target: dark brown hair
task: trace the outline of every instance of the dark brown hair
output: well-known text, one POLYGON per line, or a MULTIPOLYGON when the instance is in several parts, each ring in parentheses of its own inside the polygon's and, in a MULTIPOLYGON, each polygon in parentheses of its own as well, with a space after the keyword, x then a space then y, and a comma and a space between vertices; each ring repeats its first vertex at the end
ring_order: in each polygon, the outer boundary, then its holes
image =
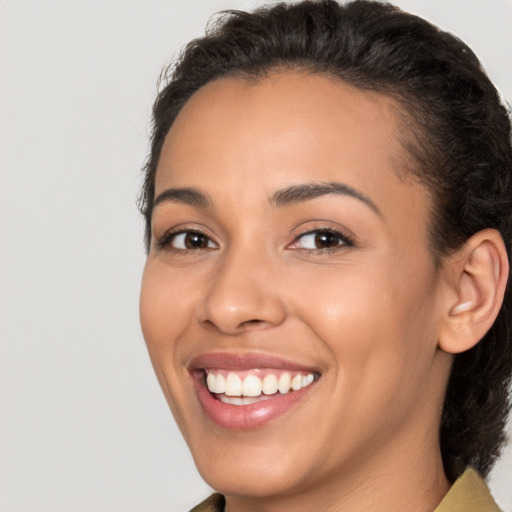
MULTIPOLYGON (((474 53, 460 40, 423 20, 388 4, 359 0, 343 5, 326 0, 276 5, 259 9, 252 13, 234 11, 221 14, 209 27, 206 36, 190 42, 175 65, 168 70, 164 86, 154 104, 151 151, 146 167, 140 207, 146 221, 146 243, 149 248, 155 176, 164 139, 180 110, 194 92, 210 81, 227 76, 258 78, 276 69, 329 73, 358 88, 376 91, 392 96, 402 107, 411 135, 404 135, 404 143, 415 162, 409 171, 427 187, 434 199, 430 230, 433 255, 438 260, 458 247, 473 234, 484 228, 495 228, 502 234, 510 258, 512 235, 512 156, 510 120, 496 90, 482 69, 474 53)), ((448 385, 441 423, 440 440, 443 459, 448 477, 453 480, 470 464, 486 475, 496 460, 504 443, 504 429, 509 408, 509 388, 512 370, 511 310, 512 298, 509 286, 499 315, 493 327, 476 347, 455 357, 448 385)))

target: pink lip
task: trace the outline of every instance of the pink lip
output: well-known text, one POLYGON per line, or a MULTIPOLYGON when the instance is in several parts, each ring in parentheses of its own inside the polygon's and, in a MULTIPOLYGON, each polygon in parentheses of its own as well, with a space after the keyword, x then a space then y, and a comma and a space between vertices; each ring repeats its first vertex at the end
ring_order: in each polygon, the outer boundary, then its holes
POLYGON ((190 362, 189 367, 192 370, 211 368, 225 369, 239 371, 255 369, 267 368, 318 373, 314 368, 301 365, 276 357, 263 354, 253 353, 249 354, 217 353, 208 353, 196 357, 190 362))
POLYGON ((230 369, 239 371, 260 368, 286 369, 292 371, 301 371, 319 373, 314 370, 278 358, 257 354, 250 354, 244 355, 213 353, 199 356, 192 361, 189 367, 193 377, 199 401, 206 415, 215 423, 223 428, 243 430, 261 427, 285 414, 295 405, 310 391, 314 384, 296 391, 283 395, 278 393, 267 400, 251 404, 239 406, 223 403, 210 393, 205 384, 204 368, 230 369))

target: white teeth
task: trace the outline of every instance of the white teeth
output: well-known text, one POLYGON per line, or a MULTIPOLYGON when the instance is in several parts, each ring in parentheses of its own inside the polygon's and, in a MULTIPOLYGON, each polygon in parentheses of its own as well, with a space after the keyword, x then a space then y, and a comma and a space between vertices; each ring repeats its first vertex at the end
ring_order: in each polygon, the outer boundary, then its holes
POLYGON ((305 375, 301 373, 291 374, 288 372, 282 372, 278 378, 274 373, 269 373, 262 379, 253 374, 246 375, 243 379, 235 372, 228 373, 227 376, 219 371, 206 370, 206 384, 209 391, 217 395, 224 402, 236 405, 244 405, 258 401, 264 398, 270 398, 270 396, 264 397, 264 395, 274 395, 279 391, 280 394, 286 394, 292 391, 297 391, 310 385, 315 379, 314 373, 310 373, 305 375), (239 400, 240 396, 244 400, 239 400))
POLYGON ((216 393, 216 376, 212 373, 208 373, 207 376, 206 380, 207 386, 209 390, 216 393))
POLYGON ((268 375, 264 377, 262 384, 262 390, 265 395, 271 395, 276 393, 278 389, 278 381, 277 377, 273 374, 268 374, 268 375))
POLYGON ((263 401, 270 399, 270 397, 263 396, 259 397, 237 397, 222 395, 220 395, 219 398, 220 401, 233 405, 246 405, 263 401))
POLYGON ((248 397, 256 397, 261 395, 262 389, 262 384, 261 379, 253 375, 249 375, 244 379, 242 387, 242 392, 243 396, 248 397))
POLYGON ((292 378, 291 383, 291 388, 294 390, 300 390, 302 387, 302 379, 301 375, 296 375, 292 378))
MULTIPOLYGON (((225 393, 226 389, 226 381, 225 377, 221 374, 218 374, 215 379, 215 385, 211 387, 209 386, 208 385, 209 389, 213 390, 213 392, 218 394, 225 393)), ((207 376, 211 375, 213 374, 207 374, 209 375, 207 376)))
POLYGON ((226 379, 225 388, 225 394, 228 396, 242 396, 242 382, 239 376, 233 373, 229 373, 226 379))
POLYGON ((301 377, 301 388, 309 386, 314 380, 314 375, 310 373, 301 377))
POLYGON ((279 380, 278 387, 280 393, 282 394, 286 394, 290 390, 291 378, 289 373, 284 373, 280 376, 279 380))

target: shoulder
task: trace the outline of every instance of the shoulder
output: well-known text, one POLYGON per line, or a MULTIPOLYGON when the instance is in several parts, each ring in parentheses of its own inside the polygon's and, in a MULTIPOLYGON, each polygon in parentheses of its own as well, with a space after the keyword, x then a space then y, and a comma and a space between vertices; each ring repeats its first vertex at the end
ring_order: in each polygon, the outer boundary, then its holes
POLYGON ((502 512, 492 497, 486 484, 482 477, 473 468, 468 468, 457 480, 435 511, 436 512, 502 512))
POLYGON ((224 498, 221 494, 215 493, 195 507, 189 512, 224 512, 225 502, 224 498))

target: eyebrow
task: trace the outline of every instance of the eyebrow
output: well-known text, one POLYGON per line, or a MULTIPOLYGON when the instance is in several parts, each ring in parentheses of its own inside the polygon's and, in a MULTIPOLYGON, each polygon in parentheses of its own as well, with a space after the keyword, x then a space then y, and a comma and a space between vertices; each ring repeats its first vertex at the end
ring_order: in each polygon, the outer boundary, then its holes
MULTIPOLYGON (((277 207, 282 207, 308 201, 329 194, 337 194, 356 198, 368 206, 377 214, 380 216, 381 212, 374 202, 369 199, 365 194, 345 184, 336 182, 322 182, 320 183, 309 183, 290 186, 275 192, 270 199, 271 204, 277 207)), ((167 202, 171 202, 194 206, 204 209, 211 207, 212 201, 205 195, 195 188, 188 187, 186 188, 170 188, 165 190, 156 197, 153 204, 153 208, 162 203, 167 202)))
POLYGON ((194 188, 170 188, 165 190, 156 197, 153 204, 153 208, 164 202, 172 202, 199 207, 205 209, 211 206, 211 200, 205 195, 194 188))
POLYGON ((275 192, 271 198, 271 203, 277 207, 281 207, 304 202, 329 194, 337 194, 355 198, 366 204, 371 209, 380 216, 381 212, 375 203, 368 198, 365 194, 345 184, 336 182, 323 182, 321 183, 310 183, 291 186, 275 192))

